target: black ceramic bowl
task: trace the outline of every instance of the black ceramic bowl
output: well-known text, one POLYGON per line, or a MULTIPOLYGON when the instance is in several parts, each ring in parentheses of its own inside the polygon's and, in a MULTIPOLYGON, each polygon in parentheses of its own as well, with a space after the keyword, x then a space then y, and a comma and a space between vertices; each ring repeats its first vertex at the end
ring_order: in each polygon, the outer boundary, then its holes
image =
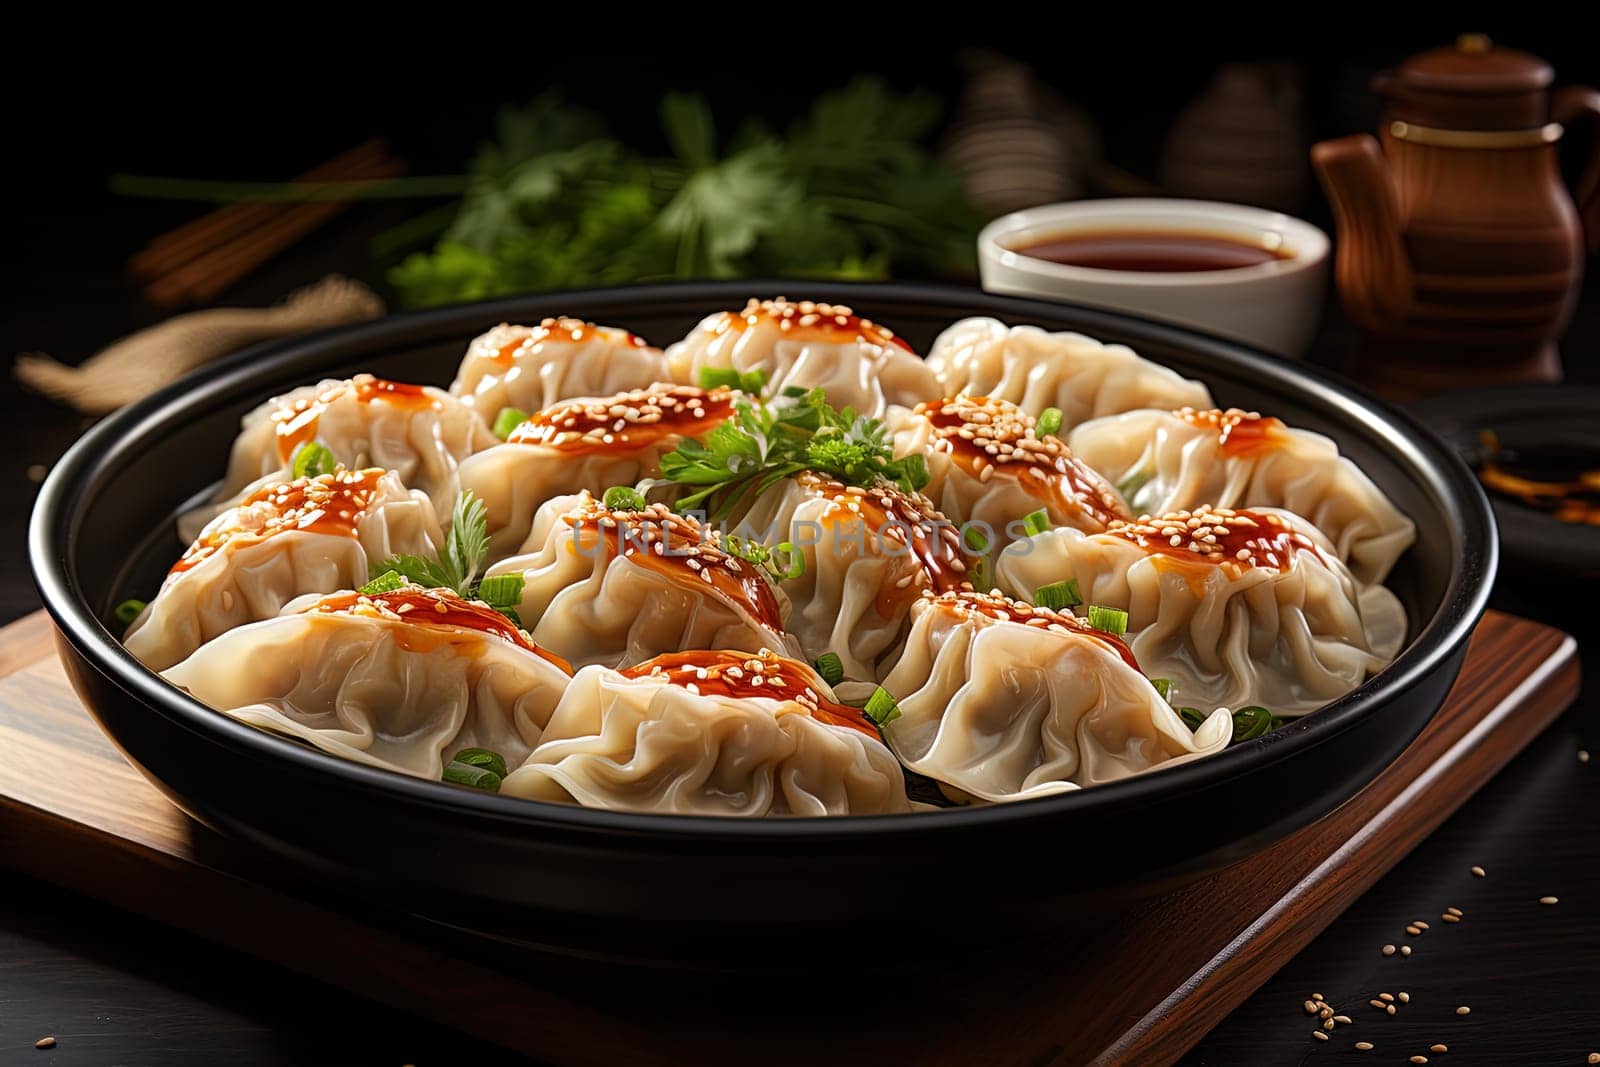
POLYGON ((1236 860, 1326 813, 1354 794, 1409 743, 1442 703, 1488 595, 1498 552, 1488 505, 1468 469, 1409 418, 1317 372, 1190 332, 1111 313, 937 286, 707 282, 539 296, 405 315, 253 350, 210 367, 99 424, 56 467, 40 496, 30 533, 33 565, 75 687, 104 728, 150 779, 197 819, 286 861, 278 866, 431 917, 514 938, 610 951, 719 953, 778 923, 807 935, 868 925, 904 944, 969 928, 995 933, 999 916, 1025 924, 1191 876, 1236 860), (742 305, 749 292, 784 292, 848 304, 901 332, 922 351, 949 321, 984 314, 1123 343, 1210 386, 1220 404, 1260 409, 1330 435, 1418 524, 1418 540, 1390 580, 1412 619, 1409 645, 1386 672, 1317 713, 1216 757, 1089 790, 1019 803, 909 816, 749 821, 631 814, 528 802, 414 779, 341 761, 217 715, 165 683, 124 652, 107 620, 121 598, 149 594, 179 550, 170 520, 185 502, 212 488, 243 411, 295 385, 356 372, 445 384, 469 338, 495 323, 563 314, 624 326, 662 345, 684 334, 709 311, 742 305))

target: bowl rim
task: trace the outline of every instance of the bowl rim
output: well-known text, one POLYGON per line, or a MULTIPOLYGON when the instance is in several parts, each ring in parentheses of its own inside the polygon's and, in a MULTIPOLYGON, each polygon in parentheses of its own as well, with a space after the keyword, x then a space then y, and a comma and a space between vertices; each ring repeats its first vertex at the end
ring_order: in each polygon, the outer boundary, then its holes
MULTIPOLYGON (((1189 289, 1248 284, 1320 269, 1329 255, 1332 243, 1321 228, 1287 213, 1230 202, 1179 198, 1118 198, 1054 203, 1018 210, 985 224, 978 237, 979 255, 997 266, 1037 278, 1105 289, 1122 288, 1189 289), (1148 219, 1151 229, 1202 231, 1207 223, 1232 222, 1269 232, 1282 231, 1291 242, 1298 242, 1294 256, 1246 266, 1203 271, 1129 271, 1062 264, 1029 255, 1006 244, 1005 237, 1027 231, 1047 231, 1059 228, 1070 233, 1076 224, 1087 223, 1090 230, 1095 219, 1115 215, 1140 216, 1148 219)), ((1127 229, 1143 229, 1144 224, 1121 223, 1127 229)))
POLYGON ((29 556, 42 600, 65 641, 98 673, 148 710, 247 757, 278 762, 285 771, 333 775, 348 787, 384 794, 392 804, 424 806, 437 814, 514 823, 530 831, 622 835, 669 844, 674 841, 737 847, 769 842, 859 843, 869 838, 954 834, 1070 813, 1083 817, 1143 807, 1179 791, 1195 791, 1315 748, 1375 712, 1389 691, 1411 687, 1428 677, 1464 645, 1487 603, 1498 559, 1498 540, 1488 500, 1466 465, 1414 417, 1319 369, 1291 364, 1236 342, 1124 313, 932 283, 862 283, 755 279, 729 282, 680 282, 541 293, 411 312, 253 346, 208 365, 101 421, 78 440, 55 466, 39 492, 29 528, 29 556), (964 315, 987 314, 1016 321, 1070 315, 1083 333, 1105 328, 1220 359, 1265 381, 1292 385, 1300 402, 1338 410, 1397 451, 1397 461, 1460 523, 1451 523, 1451 574, 1437 609, 1389 667, 1348 694, 1275 732, 1207 757, 1088 788, 1020 801, 920 813, 767 819, 616 811, 488 794, 354 763, 251 727, 211 710, 132 658, 80 593, 72 550, 83 518, 78 503, 96 492, 130 445, 260 372, 261 367, 326 362, 330 346, 356 356, 363 345, 424 345, 458 336, 482 323, 526 318, 528 304, 581 303, 589 315, 649 313, 652 301, 677 314, 687 302, 712 309, 741 305, 749 292, 803 291, 817 299, 864 306, 895 303, 961 307, 964 315))

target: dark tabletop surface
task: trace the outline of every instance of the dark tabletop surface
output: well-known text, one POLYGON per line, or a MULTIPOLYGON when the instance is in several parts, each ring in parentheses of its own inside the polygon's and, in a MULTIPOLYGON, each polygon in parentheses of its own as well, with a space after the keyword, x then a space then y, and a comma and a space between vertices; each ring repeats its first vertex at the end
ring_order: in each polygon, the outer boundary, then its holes
MULTIPOLYGON (((1579 749, 1600 750, 1592 684, 1575 706, 1448 822, 1201 1043, 1185 1062, 1212 1065, 1292 1063, 1367 1055, 1373 1063, 1401 1063, 1438 1041, 1451 1047, 1435 1064, 1583 1064, 1600 1040, 1600 759, 1580 764, 1579 749), (1383 959, 1378 950, 1413 919, 1435 917, 1450 905, 1469 917, 1445 935, 1423 938, 1409 960, 1383 959), (1314 1042, 1301 1002, 1319 991, 1357 1020, 1328 1043, 1314 1042), (1377 989, 1409 992, 1412 1005, 1395 1019, 1381 1018, 1364 1002, 1377 989), (1376 1043, 1373 1053, 1354 1051, 1357 1039, 1376 1043), (1545 894, 1561 898, 1554 907, 1536 903, 1545 894), (1489 873, 1481 880, 1468 873, 1474 863, 1489 873)), ((82 898, 5 872, 0 858, 0 1063, 121 1064, 384 1064, 499 1063, 505 1057, 480 1043, 82 898), (56 1049, 36 1053, 35 1039, 56 1035, 56 1049)), ((5 267, 8 311, 0 339, 0 355, 39 348, 73 361, 160 315, 139 304, 119 274, 127 253, 186 214, 178 210, 70 220, 86 238, 73 254, 5 267)), ((35 486, 28 468, 52 463, 86 423, 65 409, 22 393, 7 372, 0 379, 4 409, 4 479, 14 502, 0 511, 0 622, 38 607, 24 555, 24 529, 35 486)), ((228 303, 263 304, 333 268, 361 274, 367 238, 389 223, 382 208, 356 211, 228 293, 228 303)), ((1539 594, 1520 582, 1501 582, 1498 604, 1564 626, 1592 645, 1592 586, 1539 594)), ((1564 349, 1574 380, 1600 379, 1600 286, 1592 284, 1564 349)), ((1334 364, 1348 345, 1348 330, 1332 312, 1316 354, 1334 364)))

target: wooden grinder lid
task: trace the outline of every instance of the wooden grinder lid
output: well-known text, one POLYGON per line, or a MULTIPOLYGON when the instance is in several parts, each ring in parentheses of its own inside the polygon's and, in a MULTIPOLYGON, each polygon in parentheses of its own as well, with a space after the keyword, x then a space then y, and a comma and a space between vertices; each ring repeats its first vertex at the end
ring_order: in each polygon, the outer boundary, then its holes
POLYGON ((1375 77, 1373 87, 1387 99, 1387 118, 1428 127, 1459 130, 1514 130, 1541 126, 1549 119, 1548 90, 1554 76, 1552 68, 1539 57, 1514 49, 1496 47, 1484 34, 1465 34, 1453 46, 1424 51, 1405 60, 1395 71, 1375 77))

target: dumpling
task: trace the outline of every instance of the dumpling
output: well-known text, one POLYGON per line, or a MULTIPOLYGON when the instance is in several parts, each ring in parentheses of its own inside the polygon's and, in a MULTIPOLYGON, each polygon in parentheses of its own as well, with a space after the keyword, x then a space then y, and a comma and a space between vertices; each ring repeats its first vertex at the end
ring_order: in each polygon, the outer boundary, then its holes
POLYGON ((350 469, 378 467, 395 472, 404 485, 428 494, 440 514, 448 514, 458 493, 457 467, 464 458, 497 442, 490 430, 460 401, 439 389, 389 381, 364 374, 345 380, 329 380, 276 397, 246 414, 231 453, 227 474, 213 507, 198 509, 179 520, 179 537, 191 541, 207 521, 261 485, 290 478, 292 461, 301 446, 315 442, 327 447, 336 463, 350 469))
POLYGON ((1030 601, 1041 586, 1075 580, 1082 602, 1126 611, 1129 643, 1147 673, 1171 680, 1177 703, 1204 709, 1258 704, 1281 716, 1303 715, 1354 689, 1393 660, 1405 635, 1406 622, 1401 604, 1385 587, 1359 585, 1323 536, 1300 517, 1275 509, 1236 510, 1204 507, 1151 520, 1117 524, 1097 536, 1062 528, 1015 544, 1000 557, 996 569, 1001 588, 1030 601))
POLYGON ((857 414, 880 419, 891 404, 908 406, 941 395, 930 367, 889 329, 854 314, 848 306, 778 300, 751 300, 741 312, 720 312, 707 317, 689 336, 666 349, 666 361, 672 381, 700 386, 704 370, 761 371, 764 375, 763 395, 776 397, 791 388, 822 389, 833 408, 852 407, 857 414))
POLYGON ((585 490, 600 492, 615 485, 631 485, 659 474, 660 456, 675 449, 685 437, 701 437, 733 415, 736 393, 725 388, 705 390, 690 386, 659 385, 611 396, 572 399, 537 413, 517 428, 505 442, 470 458, 461 466, 461 486, 485 502, 492 560, 523 549, 536 511, 548 499, 585 490))
POLYGON ((810 661, 830 652, 839 655, 846 679, 874 681, 880 659, 896 647, 908 630, 910 607, 925 589, 940 593, 968 587, 972 561, 964 551, 956 527, 921 494, 908 494, 884 481, 869 489, 846 485, 813 472, 805 472, 766 491, 743 517, 735 531, 770 547, 788 541, 805 562, 798 576, 783 578, 778 585, 793 606, 785 625, 810 661))
POLYGON ((882 684, 896 698, 900 714, 885 724, 885 737, 906 767, 967 795, 991 801, 1010 801, 1056 793, 1126 777, 1178 761, 1214 753, 1227 745, 1233 728, 1228 714, 1215 712, 1194 732, 1162 698, 1121 641, 1072 617, 997 596, 967 591, 923 596, 913 609, 913 625, 902 656, 882 684))
POLYGON ((449 390, 491 426, 502 409, 513 408, 530 414, 571 398, 606 395, 643 388, 666 378, 662 353, 626 330, 563 317, 545 319, 536 326, 501 324, 472 340, 449 390))
POLYGON ((490 566, 486 576, 519 575, 525 580, 517 612, 537 642, 578 666, 601 664, 610 667, 628 667, 664 653, 700 648, 752 651, 790 649, 782 628, 782 609, 770 584, 755 565, 724 551, 717 533, 656 503, 638 511, 610 509, 587 493, 552 500, 541 508, 534 522, 529 551, 490 566))
POLYGON ((1115 520, 1132 517, 1113 487, 1053 435, 1036 436, 1036 417, 1013 404, 993 398, 963 396, 921 404, 909 412, 897 412, 890 422, 896 458, 917 453, 925 457, 931 478, 924 491, 942 513, 959 525, 973 525, 994 550, 1021 536, 1021 519, 1038 510, 1045 509, 1052 524, 1096 532, 1115 520))
POLYGON ((1205 505, 1220 507, 1278 507, 1304 517, 1329 538, 1360 582, 1380 583, 1415 538, 1414 524, 1385 498, 1381 490, 1348 459, 1340 456, 1335 442, 1317 433, 1287 427, 1281 420, 1238 410, 1184 408, 1174 411, 1144 410, 1093 420, 1074 429, 1068 443, 1079 457, 1120 486, 1135 514, 1161 515, 1205 505))
POLYGON ((902 770, 862 712, 835 702, 825 683, 806 665, 765 652, 692 651, 658 657, 619 673, 602 667, 586 667, 574 678, 532 755, 505 779, 501 792, 528 798, 571 802, 593 807, 666 813, 752 817, 902 813, 910 810, 902 770))
POLYGON ((500 613, 447 591, 411 587, 368 595, 348 591, 315 600, 303 610, 234 629, 208 642, 162 675, 211 707, 250 725, 306 741, 327 753, 436 780, 456 751, 471 747, 493 749, 515 767, 531 752, 571 680, 570 667, 539 647, 500 613))
POLYGON ((1124 345, 1107 345, 1075 332, 1050 333, 1031 325, 1010 327, 992 318, 967 318, 954 323, 935 340, 927 362, 937 376, 943 396, 986 396, 1010 401, 1035 414, 1052 407, 1062 411, 1064 430, 1090 419, 1141 408, 1211 407, 1212 401, 1206 386, 1143 358, 1124 345))
POLYGON ((326 593, 365 585, 372 567, 394 554, 433 555, 445 541, 429 497, 404 487, 393 471, 344 470, 314 478, 265 485, 210 522, 173 567, 155 598, 131 625, 123 641, 131 654, 153 669, 161 671, 189 655, 203 643, 235 627, 274 616, 291 600, 307 593, 326 593))

